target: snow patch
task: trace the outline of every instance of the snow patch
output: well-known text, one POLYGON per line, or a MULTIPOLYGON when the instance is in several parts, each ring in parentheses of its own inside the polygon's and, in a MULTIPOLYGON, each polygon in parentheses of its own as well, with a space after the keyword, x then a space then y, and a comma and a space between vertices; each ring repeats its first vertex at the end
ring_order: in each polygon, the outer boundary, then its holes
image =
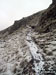
POLYGON ((34 63, 33 63, 35 67, 33 69, 35 70, 36 74, 37 75, 39 75, 40 71, 43 70, 43 66, 44 64, 42 56, 40 53, 37 53, 39 50, 37 46, 34 42, 31 37, 31 33, 28 33, 27 37, 27 41, 26 41, 30 49, 30 52, 34 61, 34 63))
POLYGON ((11 72, 12 64, 11 63, 7 63, 7 74, 9 75, 13 75, 12 70, 11 72))

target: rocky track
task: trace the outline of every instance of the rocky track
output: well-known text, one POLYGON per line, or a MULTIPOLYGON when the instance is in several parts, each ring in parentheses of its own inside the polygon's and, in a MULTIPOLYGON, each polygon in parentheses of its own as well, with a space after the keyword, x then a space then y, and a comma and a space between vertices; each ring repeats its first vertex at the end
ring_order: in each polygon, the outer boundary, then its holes
POLYGON ((56 30, 55 30, 52 32, 41 34, 34 32, 34 30, 30 29, 32 28, 27 27, 19 30, 18 30, 10 35, 9 35, 5 38, 4 39, 0 39, 0 75, 56 75, 56 30), (29 33, 30 31, 30 35, 29 33))

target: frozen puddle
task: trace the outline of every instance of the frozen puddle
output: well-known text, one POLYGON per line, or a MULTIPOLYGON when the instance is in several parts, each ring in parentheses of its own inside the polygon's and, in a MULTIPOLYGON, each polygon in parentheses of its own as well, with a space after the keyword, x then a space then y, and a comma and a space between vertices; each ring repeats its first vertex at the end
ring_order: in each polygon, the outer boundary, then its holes
POLYGON ((34 61, 34 63, 33 63, 35 67, 33 69, 35 70, 36 74, 37 75, 39 75, 40 71, 43 70, 43 66, 44 64, 42 56, 40 53, 37 53, 39 50, 34 42, 31 37, 31 35, 32 34, 28 33, 27 38, 27 43, 30 49, 30 52, 32 56, 32 58, 34 61))

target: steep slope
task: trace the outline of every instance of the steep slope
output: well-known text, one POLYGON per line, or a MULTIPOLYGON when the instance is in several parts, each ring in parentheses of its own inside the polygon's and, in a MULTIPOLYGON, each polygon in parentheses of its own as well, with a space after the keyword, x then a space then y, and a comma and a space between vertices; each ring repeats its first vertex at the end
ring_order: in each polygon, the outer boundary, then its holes
POLYGON ((52 4, 50 5, 48 9, 44 10, 46 11, 42 13, 41 18, 38 25, 36 30, 38 30, 40 32, 48 32, 53 30, 56 29, 56 1, 54 0, 52 4), (55 1, 55 2, 54 3, 54 1, 55 1))
POLYGON ((6 29, 2 31, 0 31, 0 75, 56 75, 56 9, 55 11, 56 7, 55 0, 53 0, 53 3, 47 8, 49 9, 46 9, 30 16, 28 17, 26 17, 18 21, 15 21, 15 23, 13 25, 6 29))
POLYGON ((13 25, 4 30, 0 31, 0 35, 5 37, 6 36, 9 34, 13 33, 15 31, 21 27, 21 28, 26 26, 29 25, 27 26, 32 26, 33 28, 37 25, 42 13, 44 12, 42 11, 39 12, 28 17, 22 18, 21 20, 17 21, 15 21, 13 25), (3 34, 4 34, 4 35, 3 36, 3 34))

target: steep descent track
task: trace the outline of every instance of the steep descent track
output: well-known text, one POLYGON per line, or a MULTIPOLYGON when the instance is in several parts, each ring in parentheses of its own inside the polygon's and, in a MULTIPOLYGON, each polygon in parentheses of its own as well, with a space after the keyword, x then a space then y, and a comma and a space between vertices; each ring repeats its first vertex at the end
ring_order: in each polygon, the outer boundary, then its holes
MULTIPOLYGON (((39 49, 35 43, 34 42, 32 38, 31 37, 31 33, 30 31, 27 35, 27 45, 29 46, 30 52, 32 56, 33 62, 34 67, 32 67, 35 71, 35 75, 39 75, 40 73, 43 69, 44 62, 42 56, 40 52, 39 54, 39 49)), ((40 50, 41 50, 41 49, 40 48, 40 50)))

